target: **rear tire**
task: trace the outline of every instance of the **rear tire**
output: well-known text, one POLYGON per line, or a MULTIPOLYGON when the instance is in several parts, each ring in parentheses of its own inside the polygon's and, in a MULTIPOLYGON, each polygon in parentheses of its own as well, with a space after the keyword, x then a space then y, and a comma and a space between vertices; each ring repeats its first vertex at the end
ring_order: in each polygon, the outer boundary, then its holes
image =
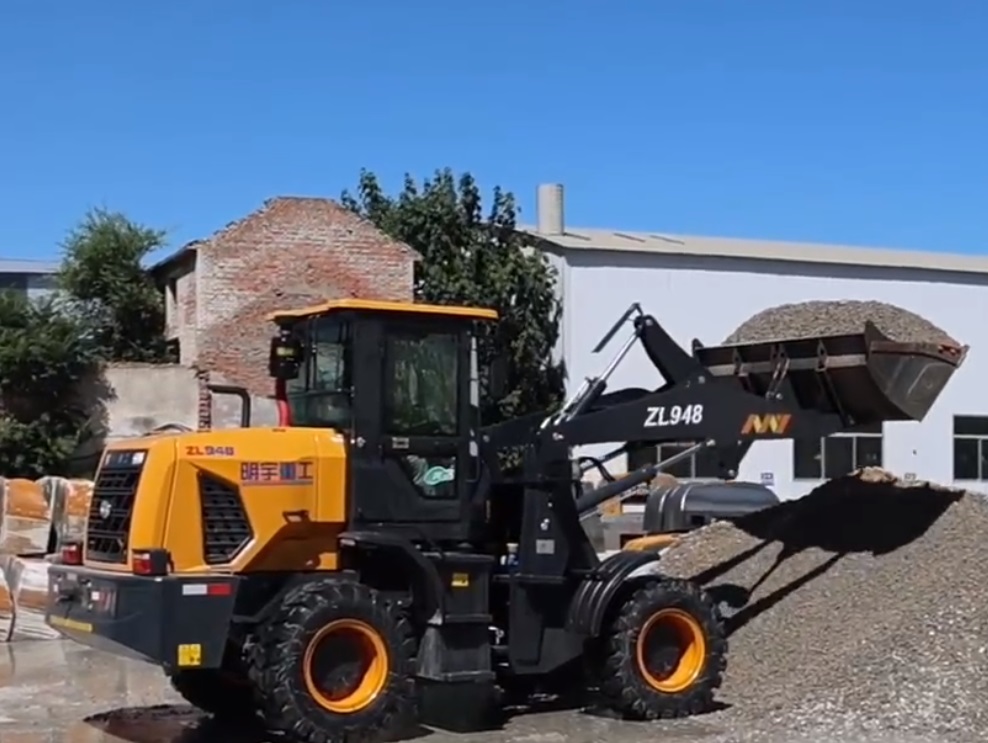
POLYGON ((182 670, 169 674, 169 680, 174 690, 178 693, 191 705, 219 719, 226 720, 242 720, 255 709, 253 688, 248 679, 239 677, 235 674, 221 670, 208 669, 204 670, 182 670))
POLYGON ((312 581, 293 588, 284 596, 279 607, 260 628, 250 657, 251 677, 256 687, 266 726, 294 740, 310 743, 334 743, 347 740, 373 741, 390 735, 414 718, 415 704, 414 665, 416 647, 410 622, 375 590, 352 581, 334 578, 312 581))
POLYGON ((716 607, 700 587, 688 581, 662 578, 633 591, 617 609, 602 634, 596 663, 600 694, 606 706, 628 718, 642 720, 685 717, 708 711, 713 707, 715 692, 721 685, 726 664, 727 644, 724 628, 716 607))

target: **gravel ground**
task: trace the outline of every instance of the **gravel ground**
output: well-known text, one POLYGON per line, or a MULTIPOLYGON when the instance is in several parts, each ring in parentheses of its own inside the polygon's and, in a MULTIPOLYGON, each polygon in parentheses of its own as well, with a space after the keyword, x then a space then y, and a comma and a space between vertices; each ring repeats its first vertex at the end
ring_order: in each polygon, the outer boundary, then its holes
POLYGON ((858 333, 863 331, 864 324, 868 319, 892 339, 907 342, 937 342, 958 343, 948 333, 927 320, 909 311, 893 305, 875 301, 854 301, 850 300, 828 301, 815 300, 796 304, 786 304, 766 309, 751 317, 724 340, 725 344, 828 335, 858 333))
MULTIPOLYGON (((102 653, 69 642, 56 640, 0 644, 0 743, 276 743, 257 729, 220 726, 186 705, 172 692, 160 671, 152 666, 102 653)), ((420 730, 410 739, 431 743, 610 743, 733 743, 737 741, 757 743, 795 743, 800 740, 779 729, 758 733, 755 728, 727 729, 712 719, 698 718, 671 723, 630 723, 584 714, 577 710, 544 710, 511 718, 502 729, 471 734, 455 734, 439 730, 420 730)))
MULTIPOLYGON (((160 672, 155 668, 58 641, 0 644, 0 743, 276 743, 258 730, 220 726, 185 705, 168 688, 160 672)), ((739 721, 727 713, 719 713, 676 722, 656 723, 628 723, 585 714, 577 710, 555 710, 522 715, 510 719, 503 729, 469 734, 424 730, 406 739, 432 743, 680 743, 830 743, 835 740, 823 730, 789 730, 770 721, 739 721)), ((945 738, 874 732, 836 739, 843 743, 941 743, 945 738)))
POLYGON ((984 568, 988 559, 988 505, 981 495, 943 489, 924 483, 902 483, 880 470, 869 470, 824 484, 804 497, 730 523, 722 522, 694 532, 662 558, 665 573, 698 579, 722 601, 730 635, 729 661, 722 698, 731 708, 712 717, 739 731, 783 730, 846 740, 870 740, 883 734, 931 736, 940 741, 984 740, 988 733, 988 599, 984 568))

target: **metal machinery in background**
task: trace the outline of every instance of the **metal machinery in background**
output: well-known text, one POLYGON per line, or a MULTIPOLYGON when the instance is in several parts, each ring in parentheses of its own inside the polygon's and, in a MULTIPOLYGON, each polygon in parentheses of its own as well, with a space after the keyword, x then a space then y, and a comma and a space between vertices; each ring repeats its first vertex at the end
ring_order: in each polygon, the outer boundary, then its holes
MULTIPOLYGON (((882 420, 921 420, 963 360, 967 348, 894 343, 869 324, 861 334, 681 349, 654 318, 633 305, 597 349, 630 324, 630 336, 601 376, 588 379, 561 409, 488 426, 479 417, 475 338, 497 314, 481 309, 347 300, 275 314, 270 366, 281 411, 281 426, 164 435, 110 445, 99 468, 84 545, 69 545, 50 573, 48 624, 79 642, 160 665, 188 701, 218 716, 256 710, 270 729, 312 743, 389 734, 410 720, 475 730, 506 695, 577 686, 625 716, 648 719, 692 715, 710 707, 727 663, 723 623, 714 602, 698 586, 661 575, 660 544, 640 541, 602 560, 581 528, 581 515, 649 480, 675 460, 705 448, 715 455, 726 480, 734 477, 749 446, 757 440, 822 436, 882 420), (694 442, 679 455, 584 493, 579 487, 580 465, 570 457, 575 446, 620 443, 614 454, 666 442, 694 442), (662 376, 661 387, 607 391, 608 378, 634 344, 639 342, 662 376), (521 451, 521 465, 507 469, 503 454, 521 451)), ((693 497, 669 492, 661 498, 678 498, 686 518, 693 497)), ((488 371, 494 389, 502 377, 495 366, 488 371)))
POLYGON ((718 520, 731 520, 778 504, 781 499, 769 488, 763 484, 740 481, 677 481, 656 484, 640 495, 630 497, 623 501, 620 495, 604 506, 615 506, 599 513, 591 512, 583 515, 584 527, 599 546, 598 552, 610 553, 623 549, 632 541, 636 547, 646 544, 659 544, 662 540, 642 540, 641 538, 668 535, 679 535, 708 525, 718 520), (631 505, 627 510, 621 510, 627 504, 631 505))

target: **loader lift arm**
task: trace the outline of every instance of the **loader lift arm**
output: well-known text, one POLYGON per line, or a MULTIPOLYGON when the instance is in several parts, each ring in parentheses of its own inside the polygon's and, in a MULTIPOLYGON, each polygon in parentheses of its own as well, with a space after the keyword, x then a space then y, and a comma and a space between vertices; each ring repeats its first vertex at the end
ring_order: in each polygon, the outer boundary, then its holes
POLYGON ((547 417, 541 431, 571 445, 622 441, 628 443, 715 439, 719 443, 741 444, 763 438, 798 438, 819 436, 885 420, 922 420, 966 355, 968 348, 934 343, 900 343, 887 338, 872 322, 866 322, 862 333, 707 347, 694 339, 691 354, 684 351, 653 316, 644 314, 634 303, 596 347, 598 353, 632 316, 634 331, 601 376, 587 380, 558 414, 547 417), (639 390, 618 391, 603 397, 608 379, 637 340, 666 383, 651 393, 639 390), (750 416, 791 415, 782 428, 749 420, 750 416))
MULTIPOLYGON (((540 442, 564 443, 567 447, 620 442, 618 447, 600 459, 581 462, 580 472, 603 467, 603 463, 640 445, 693 442, 696 448, 676 459, 703 448, 716 448, 722 465, 722 478, 734 477, 745 454, 755 440, 816 438, 886 420, 921 420, 967 355, 967 346, 894 342, 867 321, 862 333, 707 347, 695 339, 688 354, 653 316, 645 314, 635 302, 594 348, 598 354, 630 319, 633 331, 599 377, 588 378, 559 411, 545 416, 538 428, 540 442), (606 393, 608 379, 637 340, 665 382, 655 390, 629 389, 606 393)), ((520 443, 534 429, 534 416, 486 431, 487 438, 495 447, 520 443)), ((649 478, 672 461, 646 467, 611 484, 612 496, 649 478)))
MULTIPOLYGON (((922 420, 966 355, 967 347, 894 342, 868 322, 862 333, 707 347, 694 340, 690 354, 677 344, 656 319, 631 306, 617 326, 633 318, 633 332, 600 376, 588 379, 559 411, 545 417, 534 432, 532 419, 485 430, 484 441, 489 447, 526 446, 519 550, 520 568, 510 579, 512 639, 509 650, 513 667, 534 672, 580 653, 571 637, 596 636, 608 605, 628 578, 657 555, 618 556, 600 561, 581 526, 579 517, 604 501, 650 479, 665 466, 704 448, 715 448, 735 471, 753 441, 819 437, 886 420, 922 420), (693 447, 664 462, 644 468, 574 499, 574 480, 579 478, 569 454, 573 447, 590 444, 617 443, 613 456, 632 445, 693 441, 693 447), (665 382, 655 390, 624 390, 605 394, 609 377, 636 341, 641 343, 665 382), (546 602, 560 601, 568 606, 565 629, 551 626, 536 607, 546 602), (575 595, 563 588, 570 578, 583 576, 575 595), (541 643, 559 643, 556 651, 547 655, 540 651, 541 643)), ((617 332, 613 328, 597 348, 598 352, 617 332)))

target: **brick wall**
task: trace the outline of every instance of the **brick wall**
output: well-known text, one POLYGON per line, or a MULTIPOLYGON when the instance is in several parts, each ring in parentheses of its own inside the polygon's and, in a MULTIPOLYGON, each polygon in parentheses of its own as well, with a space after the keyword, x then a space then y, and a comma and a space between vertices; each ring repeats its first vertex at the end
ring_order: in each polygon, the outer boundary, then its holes
POLYGON ((178 288, 169 334, 181 340, 181 363, 216 372, 231 383, 243 385, 256 394, 271 394, 271 382, 267 375, 267 355, 273 327, 264 316, 274 309, 311 304, 328 299, 348 297, 411 300, 415 251, 393 240, 336 203, 326 199, 279 197, 208 239, 190 245, 181 261, 194 254, 194 270, 173 271, 178 288), (188 340, 190 327, 195 329, 193 341, 188 340))

